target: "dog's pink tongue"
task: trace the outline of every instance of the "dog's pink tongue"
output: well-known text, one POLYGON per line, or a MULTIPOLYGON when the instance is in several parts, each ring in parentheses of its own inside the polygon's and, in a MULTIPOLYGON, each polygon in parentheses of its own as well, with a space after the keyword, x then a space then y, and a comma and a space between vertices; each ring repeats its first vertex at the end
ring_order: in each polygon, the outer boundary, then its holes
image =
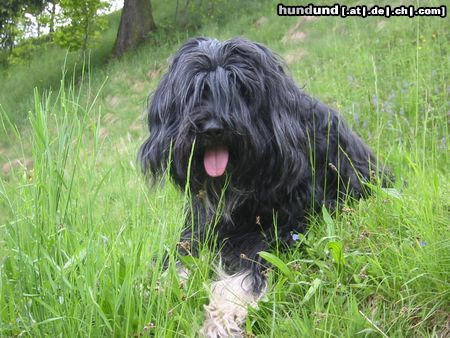
POLYGON ((227 147, 219 147, 217 148, 212 148, 206 149, 204 156, 204 167, 208 175, 212 177, 218 177, 224 174, 226 169, 229 157, 229 153, 227 147))

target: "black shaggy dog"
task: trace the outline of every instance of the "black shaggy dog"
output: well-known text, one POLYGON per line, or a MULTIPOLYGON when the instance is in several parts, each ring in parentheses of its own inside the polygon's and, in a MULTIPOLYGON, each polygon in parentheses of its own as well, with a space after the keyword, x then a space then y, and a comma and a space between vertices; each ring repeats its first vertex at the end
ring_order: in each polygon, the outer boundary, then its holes
POLYGON ((192 198, 185 231, 182 235, 195 252, 195 242, 204 240, 212 228, 221 250, 221 264, 227 273, 220 273, 220 280, 213 284, 211 299, 202 331, 204 335, 212 337, 241 336, 240 325, 246 317, 246 306, 254 304, 263 294, 266 286, 263 270, 266 265, 257 253, 266 249, 277 239, 289 245, 293 240, 293 234, 305 231, 306 216, 324 206, 335 208, 342 199, 349 197, 358 198, 368 194, 366 183, 377 177, 382 177, 382 169, 370 149, 347 125, 338 113, 302 91, 287 73, 280 58, 263 45, 239 37, 222 42, 214 39, 196 38, 186 42, 176 54, 151 99, 148 111, 149 137, 141 147, 139 157, 144 172, 158 176, 167 173, 182 190, 188 185, 192 198))

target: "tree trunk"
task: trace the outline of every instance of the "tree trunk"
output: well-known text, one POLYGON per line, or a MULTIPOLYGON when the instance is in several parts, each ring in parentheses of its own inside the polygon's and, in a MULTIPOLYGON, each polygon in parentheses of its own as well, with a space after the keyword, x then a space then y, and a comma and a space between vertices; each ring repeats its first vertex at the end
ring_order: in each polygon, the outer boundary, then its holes
POLYGON ((56 12, 56 2, 54 1, 53 0, 52 5, 50 20, 50 23, 49 32, 52 33, 54 32, 55 16, 56 12))
POLYGON ((124 0, 124 6, 122 12, 118 33, 113 51, 113 55, 117 57, 121 57, 123 53, 138 46, 148 35, 148 34, 156 29, 152 13, 151 3, 150 0, 124 0))

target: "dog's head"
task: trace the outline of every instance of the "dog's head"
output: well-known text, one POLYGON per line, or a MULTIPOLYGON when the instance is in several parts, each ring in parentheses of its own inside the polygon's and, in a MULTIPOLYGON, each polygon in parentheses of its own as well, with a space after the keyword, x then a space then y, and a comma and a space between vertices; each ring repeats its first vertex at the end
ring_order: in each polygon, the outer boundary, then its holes
POLYGON ((302 109, 298 108, 299 96, 304 96, 283 69, 283 63, 276 55, 263 45, 240 38, 236 38, 222 42, 213 39, 195 38, 185 43, 175 55, 166 74, 151 97, 148 112, 148 120, 150 135, 140 149, 139 156, 143 171, 158 175, 168 171, 173 180, 182 188, 189 181, 191 188, 198 190, 205 186, 205 182, 218 182, 223 185, 226 176, 230 179, 235 188, 250 191, 263 182, 272 189, 276 189, 279 182, 295 181, 297 175, 301 175, 302 159, 297 148, 306 142, 300 125, 302 109))

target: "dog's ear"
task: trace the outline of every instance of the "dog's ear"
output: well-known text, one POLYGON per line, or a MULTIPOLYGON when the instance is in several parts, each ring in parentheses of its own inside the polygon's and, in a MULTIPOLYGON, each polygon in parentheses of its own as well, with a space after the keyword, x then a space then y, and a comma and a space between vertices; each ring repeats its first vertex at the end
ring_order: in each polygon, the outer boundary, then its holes
POLYGON ((272 143, 282 163, 281 181, 286 182, 298 182, 303 180, 310 172, 308 164, 308 145, 305 125, 302 123, 303 119, 301 117, 302 111, 298 104, 299 96, 298 88, 286 78, 284 74, 280 74, 279 79, 268 81, 268 106, 273 134, 272 143))
POLYGON ((173 57, 167 71, 164 75, 155 91, 149 98, 147 116, 150 135, 141 147, 138 153, 138 160, 144 174, 151 174, 154 176, 160 176, 165 173, 168 168, 179 166, 179 162, 172 166, 171 159, 172 148, 179 132, 184 110, 189 110, 189 105, 196 101, 192 99, 193 95, 201 96, 201 90, 191 84, 192 79, 197 69, 192 65, 198 63, 199 54, 198 49, 199 44, 208 42, 213 40, 201 37, 191 39, 184 43, 173 57))
POLYGON ((256 44, 257 48, 261 51, 258 68, 263 71, 265 104, 263 105, 270 120, 273 134, 272 145, 282 166, 280 172, 281 177, 279 182, 298 182, 304 179, 306 175, 310 175, 308 144, 305 125, 306 115, 304 107, 309 102, 302 102, 310 98, 304 94, 285 70, 285 65, 281 58, 266 47, 260 44, 256 44))
POLYGON ((262 44, 253 42, 240 37, 231 39, 224 43, 223 47, 229 63, 228 68, 232 69, 234 77, 239 84, 241 92, 250 108, 251 112, 256 116, 253 120, 253 126, 267 143, 258 148, 265 148, 264 160, 267 165, 265 171, 272 173, 277 173, 277 177, 273 184, 281 186, 275 188, 285 189, 302 180, 310 172, 308 168, 307 145, 300 102, 302 93, 290 76, 286 73, 284 63, 278 55, 262 44), (235 67, 230 66, 235 64, 239 65, 235 67), (284 182, 282 187, 280 182, 284 182))
POLYGON ((177 129, 178 119, 173 99, 175 96, 172 87, 168 84, 167 73, 161 81, 158 87, 153 94, 149 96, 148 105, 147 118, 150 135, 140 148, 138 154, 138 159, 141 169, 144 174, 151 174, 154 176, 161 176, 169 166, 171 147, 172 142, 175 137, 175 130, 177 129))

